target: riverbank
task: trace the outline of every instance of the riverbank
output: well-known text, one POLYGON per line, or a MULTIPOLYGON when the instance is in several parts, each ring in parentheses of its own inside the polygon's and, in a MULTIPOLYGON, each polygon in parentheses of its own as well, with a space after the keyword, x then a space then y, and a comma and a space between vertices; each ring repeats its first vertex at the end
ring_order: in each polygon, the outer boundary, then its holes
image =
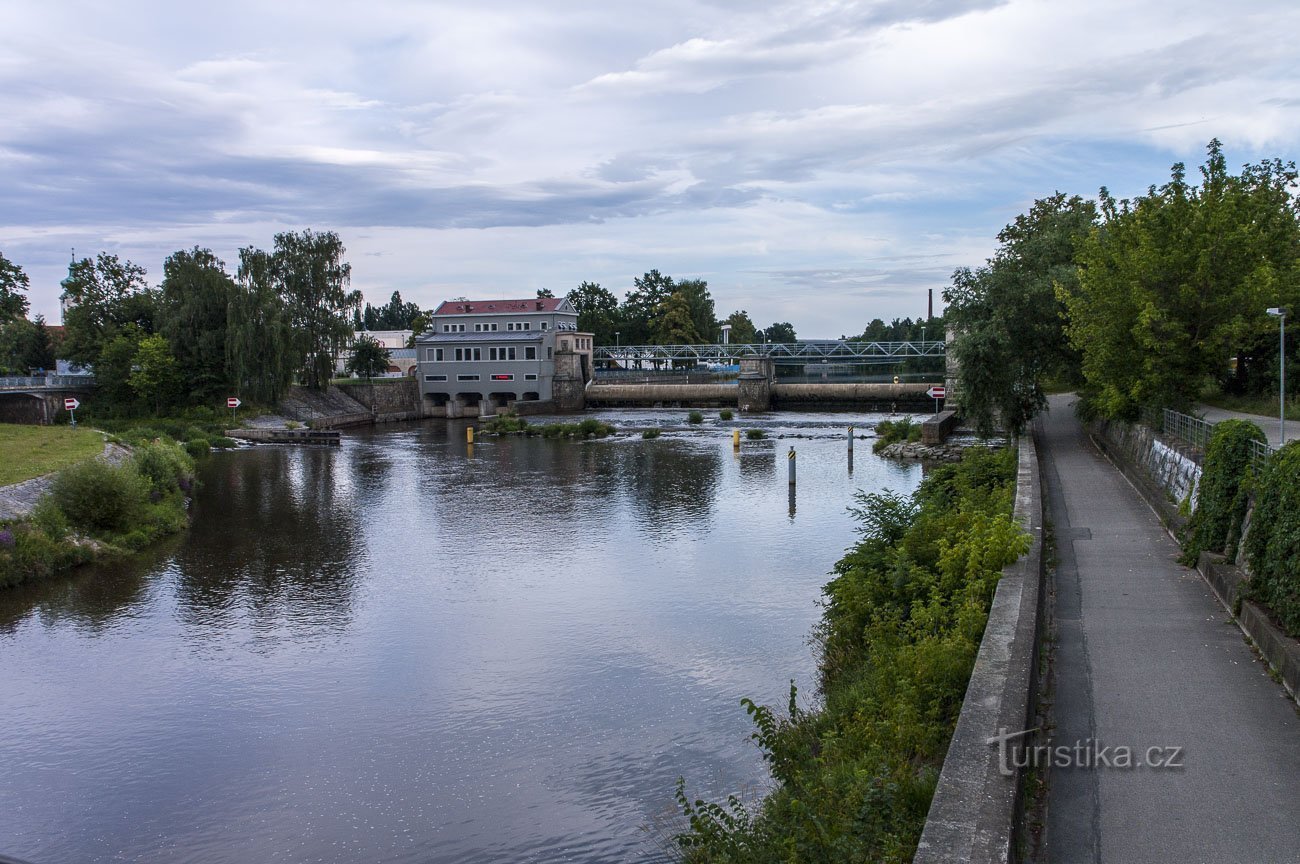
POLYGON ((1023 554, 1029 543, 1012 516, 1016 461, 1015 450, 970 450, 958 464, 937 466, 911 497, 886 493, 859 495, 856 511, 864 537, 835 566, 836 577, 825 586, 826 610, 819 630, 822 708, 802 708, 793 685, 785 715, 745 699, 743 704, 756 726, 753 736, 770 768, 777 787, 752 810, 735 797, 720 805, 690 799, 679 781, 678 803, 690 827, 676 839, 688 862, 830 860, 912 861, 980 644, 994 590, 1004 567, 1023 554))
POLYGON ((128 449, 118 444, 107 443, 102 454, 48 475, 0 489, 0 588, 56 575, 81 564, 112 559, 142 549, 166 535, 178 533, 187 525, 188 499, 194 483, 194 461, 180 444, 161 440, 128 449))
POLYGON ((103 435, 93 429, 85 427, 49 426, 10 424, 0 424, 0 489, 49 474, 98 454, 103 446, 103 435))

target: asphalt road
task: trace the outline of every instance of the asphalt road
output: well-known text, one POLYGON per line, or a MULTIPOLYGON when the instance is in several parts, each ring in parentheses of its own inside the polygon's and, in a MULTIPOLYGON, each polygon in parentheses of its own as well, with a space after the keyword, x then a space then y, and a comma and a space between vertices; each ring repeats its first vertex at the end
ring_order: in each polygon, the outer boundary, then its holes
MULTIPOLYGON (((1276 415, 1270 417, 1218 408, 1204 404, 1198 404, 1196 410, 1209 422, 1216 423, 1226 419, 1245 419, 1256 423, 1264 432, 1270 445, 1275 448, 1280 447, 1282 424, 1280 417, 1276 415)), ((1286 441, 1292 441, 1300 437, 1300 421, 1286 420, 1286 441)))
POLYGON ((1300 716, 1291 700, 1251 652, 1240 631, 1197 573, 1176 563, 1179 550, 1137 492, 1089 442, 1071 408, 1074 396, 1057 396, 1043 420, 1042 460, 1045 492, 1057 542, 1058 565, 1055 576, 1057 642, 1053 748, 1067 748, 1070 755, 1051 759, 1044 854, 1050 862, 1269 862, 1300 862, 1300 716), (1123 767, 1125 747, 1134 765, 1123 767))

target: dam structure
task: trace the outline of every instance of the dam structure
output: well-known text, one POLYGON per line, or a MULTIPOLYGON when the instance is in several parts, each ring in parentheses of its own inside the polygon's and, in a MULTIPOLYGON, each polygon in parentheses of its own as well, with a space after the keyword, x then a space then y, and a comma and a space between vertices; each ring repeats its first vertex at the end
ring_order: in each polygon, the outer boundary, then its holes
POLYGON ((810 340, 790 343, 680 345, 623 345, 596 347, 593 359, 598 375, 585 389, 585 406, 601 408, 675 406, 734 408, 746 413, 779 410, 927 410, 941 405, 928 394, 945 372, 937 369, 931 382, 903 381, 900 376, 869 376, 845 372, 894 366, 911 359, 947 357, 944 341, 904 341, 810 340), (732 380, 700 380, 711 377, 684 373, 682 367, 739 370, 732 380), (884 381, 860 380, 866 377, 885 377, 884 381))

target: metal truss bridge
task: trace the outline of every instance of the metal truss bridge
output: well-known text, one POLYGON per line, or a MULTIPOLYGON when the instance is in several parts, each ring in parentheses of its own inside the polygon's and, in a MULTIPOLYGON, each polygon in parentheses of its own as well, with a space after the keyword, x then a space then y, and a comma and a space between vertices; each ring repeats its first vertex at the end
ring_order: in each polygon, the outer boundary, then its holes
POLYGON ((594 349, 594 358, 598 366, 609 363, 624 367, 678 363, 689 363, 709 365, 736 365, 742 357, 771 357, 777 365, 795 365, 825 362, 859 365, 896 363, 909 358, 944 357, 946 344, 942 341, 906 341, 900 342, 825 340, 811 340, 790 343, 671 345, 637 345, 603 346, 594 349))

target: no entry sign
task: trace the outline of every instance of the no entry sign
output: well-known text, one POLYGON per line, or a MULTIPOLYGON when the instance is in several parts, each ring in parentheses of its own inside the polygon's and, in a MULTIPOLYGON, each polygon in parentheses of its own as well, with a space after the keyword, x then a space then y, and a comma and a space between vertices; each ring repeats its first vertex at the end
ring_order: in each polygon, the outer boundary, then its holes
POLYGON ((74 397, 66 397, 64 400, 64 406, 65 410, 70 412, 76 410, 80 405, 79 401, 74 397))
POLYGON ((927 395, 932 398, 937 399, 942 399, 946 397, 946 387, 937 385, 927 389, 927 395))
POLYGON ((227 407, 231 409, 236 409, 242 404, 241 400, 237 397, 228 397, 227 402, 227 407))

